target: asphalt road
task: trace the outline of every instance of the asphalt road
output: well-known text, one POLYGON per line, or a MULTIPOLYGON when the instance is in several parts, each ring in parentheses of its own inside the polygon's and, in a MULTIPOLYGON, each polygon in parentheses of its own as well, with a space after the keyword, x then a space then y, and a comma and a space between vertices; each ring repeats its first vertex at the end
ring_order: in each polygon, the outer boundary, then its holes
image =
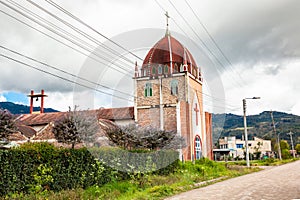
POLYGON ((300 160, 298 161, 287 164, 266 169, 262 171, 242 176, 219 182, 209 186, 196 189, 168 198, 168 200, 182 200, 209 199, 217 200, 221 199, 232 200, 234 199, 241 200, 259 199, 264 200, 281 200, 300 199, 300 160))

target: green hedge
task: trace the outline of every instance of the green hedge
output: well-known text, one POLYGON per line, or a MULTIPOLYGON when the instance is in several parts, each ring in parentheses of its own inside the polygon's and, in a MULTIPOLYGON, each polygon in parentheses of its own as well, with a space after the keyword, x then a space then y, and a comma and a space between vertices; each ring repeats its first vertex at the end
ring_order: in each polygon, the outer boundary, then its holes
POLYGON ((71 149, 57 148, 47 143, 25 144, 18 148, 7 150, 0 150, 0 196, 3 196, 18 193, 40 193, 48 190, 57 191, 66 189, 85 188, 94 185, 102 185, 108 182, 122 180, 130 178, 137 173, 150 173, 167 174, 173 172, 179 166, 178 157, 178 153, 174 151, 161 151, 146 153, 130 153, 117 148, 92 149, 87 150, 86 148, 78 149, 71 149), (118 166, 132 166, 127 168, 118 168, 118 166))

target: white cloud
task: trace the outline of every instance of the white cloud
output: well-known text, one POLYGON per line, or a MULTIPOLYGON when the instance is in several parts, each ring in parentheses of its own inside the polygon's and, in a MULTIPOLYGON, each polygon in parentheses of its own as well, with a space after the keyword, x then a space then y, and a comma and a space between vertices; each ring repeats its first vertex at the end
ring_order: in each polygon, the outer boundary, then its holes
MULTIPOLYGON (((241 101, 243 97, 261 96, 262 100, 248 101, 248 113, 256 113, 271 109, 288 112, 299 113, 299 100, 300 48, 300 39, 299 16, 300 4, 298 0, 267 0, 262 2, 257 0, 233 1, 234 0, 222 1, 211 0, 203 1, 189 0, 190 3, 215 40, 234 66, 230 66, 213 45, 195 17, 183 1, 174 1, 175 6, 181 11, 202 40, 206 42, 224 66, 220 66, 218 62, 209 60, 210 55, 203 55, 208 50, 190 49, 198 63, 202 67, 209 86, 206 91, 215 98, 224 99, 221 93, 225 92, 226 102, 218 101, 212 102, 217 107, 226 107, 226 111, 241 114, 241 101), (218 81, 218 77, 222 79, 223 89, 218 81)), ((165 17, 163 12, 155 2, 150 0, 141 1, 137 0, 121 1, 113 0, 93 1, 79 0, 75 2, 66 0, 59 3, 68 10, 78 16, 97 30, 110 38, 130 30, 146 28, 165 28, 165 17)), ((81 69, 87 59, 85 56, 23 25, 0 13, 0 23, 1 29, 0 36, 1 44, 76 75, 82 75, 81 69)), ((0 90, 20 92, 26 94, 32 89, 36 91, 43 89, 50 96, 45 99, 45 107, 51 107, 63 111, 67 110, 74 103, 74 85, 70 83, 0 57, 0 90)), ((196 44, 201 44, 198 38, 167 1, 159 1, 169 13, 173 20, 170 20, 170 30, 184 35, 181 27, 196 44), (180 25, 179 29, 173 21, 180 25)), ((110 98, 103 95, 92 95, 94 107, 103 106, 107 107, 114 104, 110 98)), ((69 31, 71 30, 63 26, 25 1, 17 1, 34 12, 69 31)), ((65 20, 72 23, 101 42, 105 41, 105 39, 71 19, 63 16, 65 20)), ((95 62, 93 69, 87 69, 84 74, 89 80, 100 81, 94 77, 102 65, 95 62)), ((34 66, 60 76, 76 81, 74 77, 40 65, 33 62, 28 62, 34 66)), ((101 83, 110 87, 115 87, 116 76, 112 75, 104 77, 101 83)), ((76 91, 75 99, 80 95, 83 107, 92 107, 84 104, 84 96, 89 92, 81 88, 80 91, 76 91)), ((43 1, 38 1, 40 5, 61 16, 61 14, 43 1)), ((1 6, 2 9, 27 22, 27 20, 18 16, 13 12, 1 6)), ((14 55, 0 48, 0 52, 13 57, 14 55)), ((71 43, 60 38, 59 40, 79 49, 71 43)), ((0 101, 5 100, 2 94, 0 101)), ((129 63, 125 67, 132 68, 129 63)), ((76 34, 80 38, 88 41, 81 36, 76 34)), ((90 54, 87 51, 80 49, 85 53, 90 54)), ((121 90, 127 84, 122 84, 121 90)), ((148 37, 154 37, 150 33, 148 37)), ((45 31, 53 36, 51 32, 45 31)), ((89 43, 96 47, 98 45, 89 43)), ((42 27, 38 29, 44 31, 42 27)), ((137 35, 136 39, 141 36, 137 35)), ((100 55, 104 55, 103 51, 100 55)))
POLYGON ((7 100, 1 93, 0 96, 0 102, 6 102, 7 100))

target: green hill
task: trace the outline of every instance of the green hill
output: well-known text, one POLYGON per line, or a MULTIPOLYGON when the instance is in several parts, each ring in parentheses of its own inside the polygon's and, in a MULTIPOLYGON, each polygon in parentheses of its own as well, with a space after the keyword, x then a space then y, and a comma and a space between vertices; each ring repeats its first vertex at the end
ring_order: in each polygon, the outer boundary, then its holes
MULTIPOLYGON (((213 134, 214 144, 220 137, 229 136, 235 136, 238 138, 242 138, 244 131, 243 116, 236 115, 232 114, 213 114, 213 134)), ((265 111, 257 115, 253 115, 247 116, 248 137, 251 139, 254 137, 259 137, 265 139, 270 139, 275 138, 275 135, 273 129, 271 116, 269 111, 265 111)), ((292 131, 294 144, 300 143, 300 116, 279 112, 273 112, 274 121, 276 125, 276 132, 280 134, 280 138, 286 140, 290 143, 290 137, 286 133, 292 131)))
MULTIPOLYGON (((0 108, 9 110, 12 114, 26 114, 30 113, 30 107, 25 105, 17 104, 10 102, 0 102, 0 108)), ((44 108, 44 112, 58 112, 58 111, 51 108, 44 108)), ((39 111, 40 109, 40 107, 34 107, 34 111, 39 111)))

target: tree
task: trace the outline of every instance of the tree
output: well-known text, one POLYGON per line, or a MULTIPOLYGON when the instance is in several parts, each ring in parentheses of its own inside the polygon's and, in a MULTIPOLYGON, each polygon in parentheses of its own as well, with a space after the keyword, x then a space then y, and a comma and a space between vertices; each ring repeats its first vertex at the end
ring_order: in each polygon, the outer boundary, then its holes
POLYGON ((73 145, 72 146, 72 148, 74 148, 76 143, 77 144, 83 142, 91 142, 95 140, 96 134, 99 130, 99 126, 98 122, 97 117, 90 112, 88 111, 76 111, 76 105, 73 112, 69 107, 69 111, 60 119, 54 123, 53 132, 58 142, 61 142, 73 145))
POLYGON ((15 132, 16 131, 16 127, 14 119, 14 116, 7 110, 0 109, 0 140, 8 140, 9 135, 15 132))
MULTIPOLYGON (((290 150, 290 146, 286 140, 281 140, 280 143, 281 153, 282 159, 287 159, 291 157, 289 150, 290 150)), ((274 149, 277 153, 278 151, 278 144, 276 143, 274 147, 274 149)))
POLYGON ((145 128, 134 125, 136 124, 132 124, 127 126, 119 127, 118 126, 106 128, 105 132, 110 141, 111 141, 118 146, 122 147, 125 149, 148 149, 152 150, 157 149, 179 149, 185 146, 185 142, 183 137, 177 135, 176 131, 165 131, 156 129, 152 127, 147 127, 145 128))
POLYGON ((300 155, 300 144, 297 144, 295 147, 295 149, 298 155, 299 153, 300 155))

